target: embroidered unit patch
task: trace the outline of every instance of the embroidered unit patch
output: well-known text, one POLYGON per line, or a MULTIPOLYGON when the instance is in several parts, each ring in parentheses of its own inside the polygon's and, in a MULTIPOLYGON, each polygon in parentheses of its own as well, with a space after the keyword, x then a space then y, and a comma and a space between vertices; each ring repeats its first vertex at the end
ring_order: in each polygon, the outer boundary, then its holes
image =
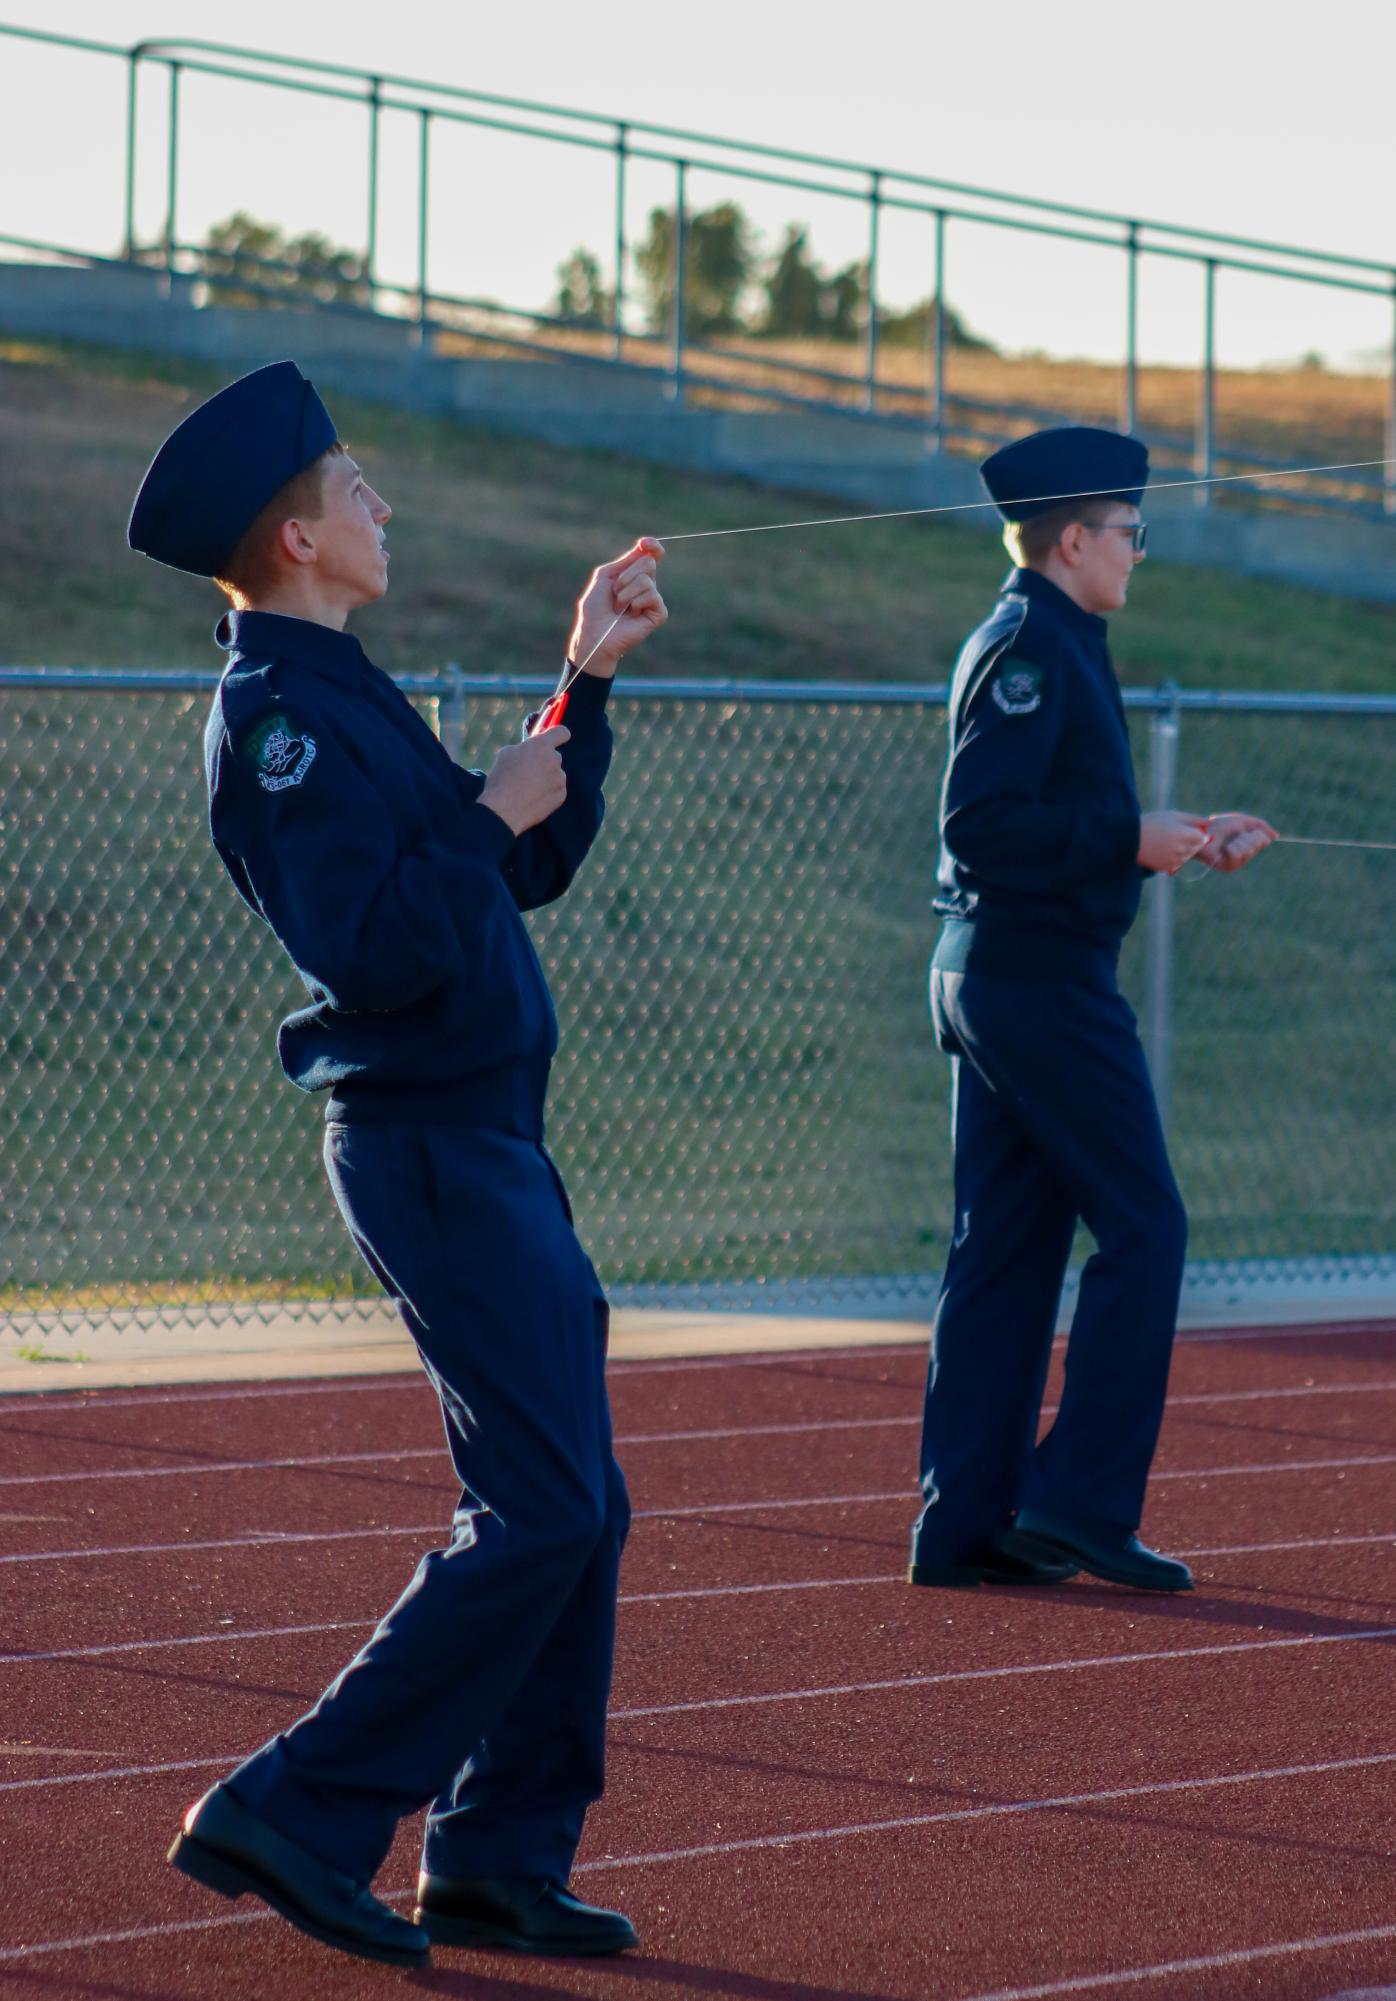
POLYGON ((297 730, 287 716, 271 716, 259 725, 246 740, 244 748, 256 769, 259 784, 270 792, 276 792, 301 783, 316 755, 317 746, 313 738, 297 730))
POLYGON ((997 706, 1007 715, 1026 715, 1040 708, 1042 698, 1041 673, 1037 668, 1029 666, 1016 666, 1006 669, 996 676, 991 686, 992 697, 997 706))

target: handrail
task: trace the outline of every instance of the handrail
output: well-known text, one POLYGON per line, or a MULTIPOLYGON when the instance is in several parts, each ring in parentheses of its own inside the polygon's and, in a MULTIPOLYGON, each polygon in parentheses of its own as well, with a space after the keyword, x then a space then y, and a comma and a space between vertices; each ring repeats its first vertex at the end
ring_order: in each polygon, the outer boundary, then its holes
MULTIPOLYGON (((1084 206, 978 187, 906 170, 666 126, 625 115, 580 110, 358 67, 253 50, 203 39, 147 41, 123 52, 153 59, 181 61, 187 51, 360 80, 369 85, 386 86, 517 111, 614 127, 624 123, 631 133, 642 132, 686 145, 696 144, 886 181, 895 181, 969 199, 992 201, 1007 205, 1236 248, 1394 275, 1391 262, 1282 244, 1084 206)), ((847 190, 865 197, 866 190, 847 190)))
MULTIPOLYGON (((192 73, 360 106, 369 115, 364 309, 392 297, 407 301, 418 344, 427 348, 441 323, 438 309, 470 306, 431 284, 428 270, 431 137, 439 123, 459 125, 614 156, 614 267, 605 324, 610 366, 625 369, 630 313, 626 285, 626 167, 637 160, 669 167, 675 174, 673 266, 659 296, 668 303, 663 378, 675 407, 692 391, 745 395, 776 408, 849 411, 834 393, 804 396, 746 379, 720 380, 696 364, 719 350, 694 339, 687 323, 691 175, 704 172, 866 207, 868 251, 860 273, 860 372, 827 371, 825 383, 856 382, 859 414, 876 425, 911 425, 905 386, 885 381, 879 363, 879 220, 884 209, 922 216, 935 223, 935 253, 928 369, 919 422, 932 452, 990 433, 950 421, 951 405, 971 408, 947 383, 946 226, 1019 232, 1120 253, 1126 266, 1126 323, 1120 410, 1122 429, 1139 429, 1138 272, 1144 257, 1198 265, 1203 276, 1201 391, 1192 444, 1199 507, 1212 505, 1211 477, 1220 461, 1261 465, 1263 458, 1221 442, 1216 421, 1217 276, 1224 270, 1389 301, 1393 313, 1385 419, 1388 459, 1380 485, 1382 511, 1396 523, 1396 263, 1151 219, 1035 196, 1018 195, 913 172, 370 69, 197 38, 154 38, 123 45, 0 22, 0 37, 118 60, 127 74, 124 264, 149 263, 135 236, 141 66, 152 62, 169 72, 164 230, 156 251, 170 302, 183 297, 190 274, 213 287, 226 280, 197 268, 203 252, 181 243, 178 227, 181 83, 192 73), (378 275, 379 125, 385 111, 419 120, 416 285, 389 284, 378 275)), ((602 357, 560 349, 546 338, 557 316, 499 304, 487 310, 541 330, 531 341, 500 334, 505 345, 594 366, 602 357)), ((1366 507, 1345 492, 1268 496, 1328 508, 1366 507)), ((821 373, 792 358, 788 373, 799 386, 817 387, 821 373)), ((103 263, 100 254, 51 245, 51 254, 103 263)), ((1005 420, 1013 411, 1002 402, 972 406, 1005 420)), ((752 356, 752 374, 768 363, 752 356)))
MULTIPOLYGON (((1396 277, 1396 266, 1390 261, 1294 245, 969 184, 903 169, 664 125, 633 117, 556 105, 353 65, 285 55, 197 38, 162 38, 121 45, 0 22, 0 35, 132 60, 150 60, 192 68, 191 55, 220 59, 216 74, 228 74, 223 59, 358 81, 368 87, 361 93, 332 93, 341 100, 370 104, 384 86, 462 102, 629 131, 688 145, 696 145, 920 188, 957 197, 1153 233, 1236 249, 1396 277)), ((329 95, 306 83, 234 71, 236 79, 329 95)), ((844 190, 820 187, 811 191, 836 195, 844 192, 866 198, 866 188, 844 190)), ((383 108, 418 110, 420 106, 382 99, 383 108)), ((668 153, 643 157, 672 159, 668 153)))

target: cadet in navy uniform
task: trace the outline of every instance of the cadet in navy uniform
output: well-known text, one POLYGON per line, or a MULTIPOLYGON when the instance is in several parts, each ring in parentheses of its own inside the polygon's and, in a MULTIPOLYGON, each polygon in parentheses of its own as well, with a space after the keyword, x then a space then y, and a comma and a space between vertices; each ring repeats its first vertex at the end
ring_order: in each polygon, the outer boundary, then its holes
POLYGON ((1106 615, 1121 608, 1146 537, 1138 509, 1149 468, 1144 444, 1110 431, 1069 427, 1031 435, 990 456, 981 469, 1016 562, 992 613, 963 648, 953 678, 936 907, 944 921, 932 964, 931 1005, 938 1043, 954 1060, 955 1225, 934 1326, 921 1455, 923 1509, 912 1536, 910 1582, 923 1585, 1059 1582, 1081 1569, 1129 1586, 1168 1591, 1190 1588, 1188 1568, 1145 1548, 1136 1534, 1162 1414, 1184 1259, 1187 1219, 1173 1176, 1134 1017, 1116 985, 1116 961, 1149 871, 1174 872, 1192 856, 1228 874, 1252 859, 1275 835, 1257 816, 1139 811, 1123 706, 1107 643, 1106 615), (1058 1417, 1040 1444, 1035 1443, 1061 1290, 1078 1218, 1098 1246, 1083 1273, 1058 1417))
POLYGON ((489 776, 457 767, 404 696, 344 629, 347 614, 386 592, 388 507, 367 484, 311 385, 288 361, 230 385, 180 424, 149 467, 130 521, 130 544, 172 567, 217 578, 234 605, 216 634, 229 657, 206 728, 212 839, 239 893, 286 947, 309 996, 280 1026, 280 1061, 293 1084, 327 1094, 326 1165, 352 1239, 409 1326, 440 1401, 461 1495, 449 1543, 425 1557, 396 1605, 311 1711, 246 1760, 190 1810, 169 1859, 225 1896, 256 1895, 312 1936, 364 1957, 420 1966, 432 1940, 559 1953, 616 1952, 636 1942, 628 1920, 575 1899, 565 1890, 587 1803, 600 1796, 619 1560, 630 1510, 613 1454, 604 1370, 608 1310, 543 1140, 544 1093, 558 1032, 549 994, 520 913, 561 896, 598 834, 612 741, 605 708, 618 658, 665 621, 652 542, 597 570, 578 608, 572 660, 602 644, 571 690, 565 723, 500 751, 489 776), (403 1816, 429 1806, 415 1922, 392 1911, 368 1889, 403 1816))

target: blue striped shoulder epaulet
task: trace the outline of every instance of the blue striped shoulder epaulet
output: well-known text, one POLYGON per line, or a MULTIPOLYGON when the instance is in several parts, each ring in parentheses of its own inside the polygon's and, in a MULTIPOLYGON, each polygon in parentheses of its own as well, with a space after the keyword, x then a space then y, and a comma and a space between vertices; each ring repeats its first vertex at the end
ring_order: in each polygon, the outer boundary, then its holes
POLYGON ((952 680, 950 707, 952 718, 962 714, 1001 658, 1020 633, 1028 615, 1031 602, 1023 592, 1006 592, 1001 596, 989 618, 969 637, 958 658, 952 680))

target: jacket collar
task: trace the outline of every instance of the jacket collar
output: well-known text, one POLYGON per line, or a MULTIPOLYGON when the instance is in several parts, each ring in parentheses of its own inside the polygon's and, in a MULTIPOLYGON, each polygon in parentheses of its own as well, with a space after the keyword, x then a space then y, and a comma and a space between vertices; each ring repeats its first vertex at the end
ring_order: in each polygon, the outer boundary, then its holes
POLYGON ((1004 592, 1022 593, 1048 613, 1070 627, 1100 643, 1106 642, 1108 630, 1106 618, 1085 611, 1047 577, 1035 570, 1019 567, 1012 570, 1003 587, 1004 592))
POLYGON ((358 638, 346 632, 337 632, 310 621, 269 612, 229 610, 220 620, 213 633, 217 644, 229 653, 256 658, 289 658, 346 687, 357 687, 365 657, 358 638))

